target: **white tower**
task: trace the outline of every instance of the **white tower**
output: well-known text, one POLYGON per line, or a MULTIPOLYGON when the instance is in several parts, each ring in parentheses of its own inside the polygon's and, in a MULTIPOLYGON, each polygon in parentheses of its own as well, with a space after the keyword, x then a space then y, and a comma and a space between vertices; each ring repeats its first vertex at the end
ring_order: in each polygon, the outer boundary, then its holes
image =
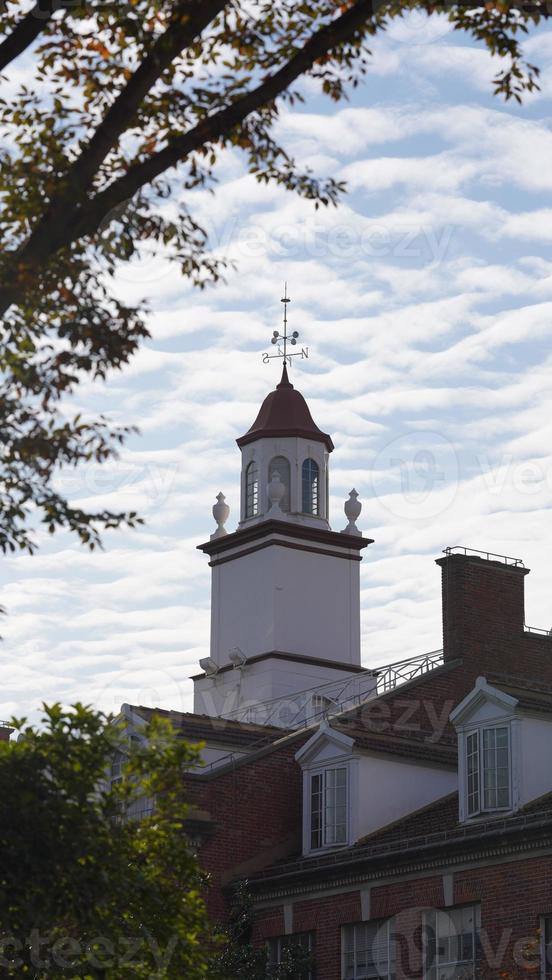
POLYGON ((355 523, 361 505, 351 498, 345 506, 349 523, 344 532, 331 531, 328 520, 328 459, 334 447, 331 438, 316 426, 303 396, 290 384, 285 363, 281 381, 264 401, 253 425, 237 442, 242 454, 241 513, 237 531, 226 534, 220 520, 229 514, 221 494, 213 511, 219 526, 213 537, 199 548, 209 556, 212 575, 211 640, 210 657, 201 663, 206 672, 195 677, 195 712, 288 726, 310 718, 313 697, 298 694, 322 686, 328 701, 345 689, 352 697, 357 677, 364 693, 373 686, 372 675, 361 667, 359 565, 362 551, 372 540, 362 537, 355 523))

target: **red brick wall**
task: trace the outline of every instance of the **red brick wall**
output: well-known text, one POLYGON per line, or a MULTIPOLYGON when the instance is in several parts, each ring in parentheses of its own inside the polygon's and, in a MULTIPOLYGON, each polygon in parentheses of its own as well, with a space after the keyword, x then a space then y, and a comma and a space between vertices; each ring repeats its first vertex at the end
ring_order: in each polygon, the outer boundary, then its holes
POLYGON ((524 579, 529 570, 461 554, 453 554, 437 560, 442 570, 443 635, 444 656, 446 661, 462 657, 465 667, 484 675, 486 671, 507 673, 552 682, 552 639, 524 634, 524 579))
MULTIPOLYGON (((538 857, 499 865, 456 872, 454 876, 454 904, 481 904, 481 941, 483 956, 478 975, 486 980, 509 980, 513 978, 540 976, 523 958, 525 949, 536 951, 540 914, 552 913, 552 857, 538 857)), ((394 916, 398 937, 398 979, 422 978, 421 929, 423 910, 430 908, 445 908, 441 874, 372 887, 370 898, 370 920, 376 920, 394 916)), ((307 901, 296 901, 293 906, 293 932, 314 931, 318 980, 341 980, 341 926, 361 920, 361 902, 358 890, 307 901)), ((283 934, 283 910, 277 907, 260 911, 256 917, 255 942, 262 943, 267 937, 283 934)))
POLYGON ((354 712, 355 729, 368 735, 381 733, 399 737, 422 739, 430 744, 440 742, 442 732, 451 744, 456 742, 454 731, 448 720, 451 711, 473 687, 477 673, 460 665, 449 672, 438 674, 434 677, 430 674, 420 676, 416 681, 400 687, 374 701, 368 701, 354 712))
POLYGON ((215 920, 223 920, 226 914, 226 904, 221 888, 235 877, 270 865, 281 859, 300 854, 302 843, 302 772, 293 757, 307 736, 247 764, 209 781, 189 780, 188 795, 193 806, 208 812, 215 825, 215 834, 199 849, 200 866, 212 877, 208 901, 210 913, 215 920))

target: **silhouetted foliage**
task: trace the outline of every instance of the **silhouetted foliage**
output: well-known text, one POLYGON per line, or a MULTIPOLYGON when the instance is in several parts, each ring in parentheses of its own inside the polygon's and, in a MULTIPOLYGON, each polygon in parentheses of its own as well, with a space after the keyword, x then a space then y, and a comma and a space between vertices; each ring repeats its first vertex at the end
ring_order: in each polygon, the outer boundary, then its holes
POLYGON ((3 136, 0 158, 0 317, 0 439, 1 443, 0 548, 34 550, 33 513, 51 530, 69 528, 90 548, 100 545, 103 528, 137 524, 137 514, 102 510, 91 513, 70 503, 53 481, 61 467, 111 459, 130 430, 110 425, 106 419, 67 418, 66 399, 83 380, 101 379, 125 366, 147 335, 143 307, 134 307, 116 297, 109 284, 119 263, 130 260, 144 243, 165 249, 184 274, 199 286, 219 280, 225 264, 209 251, 207 234, 192 216, 193 190, 214 187, 217 161, 226 148, 239 148, 259 183, 276 183, 320 205, 335 205, 345 186, 330 176, 324 180, 298 165, 276 138, 275 126, 281 107, 304 101, 300 81, 307 77, 336 104, 364 76, 370 65, 369 41, 393 19, 416 7, 430 15, 444 11, 454 26, 482 43, 502 64, 493 83, 497 94, 518 100, 536 86, 537 69, 524 61, 520 43, 529 26, 547 14, 547 4, 486 3, 481 6, 409 0, 247 0, 49 0, 25 3, 7 0, 0 5, 0 72, 25 53, 29 67, 28 82, 0 99, 0 124, 3 136))
POLYGON ((17 742, 0 743, 0 967, 1 976, 53 980, 61 977, 118 980, 139 978, 204 980, 209 932, 202 896, 204 884, 185 834, 186 805, 183 796, 182 771, 197 761, 197 750, 175 736, 166 722, 156 720, 147 729, 148 744, 131 747, 101 714, 79 704, 67 711, 56 705, 45 707, 45 726, 40 730, 15 721, 22 734, 17 742), (126 758, 119 781, 112 787, 105 777, 115 753, 126 758), (155 799, 154 813, 141 819, 122 817, 145 801, 155 799))

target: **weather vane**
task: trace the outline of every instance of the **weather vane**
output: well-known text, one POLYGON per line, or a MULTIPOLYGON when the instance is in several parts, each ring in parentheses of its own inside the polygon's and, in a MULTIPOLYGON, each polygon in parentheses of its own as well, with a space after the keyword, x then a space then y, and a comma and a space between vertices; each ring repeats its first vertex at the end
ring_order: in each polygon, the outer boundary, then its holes
POLYGON ((262 358, 264 363, 268 363, 269 359, 279 358, 283 358, 284 367, 287 364, 291 365, 291 358, 295 356, 299 356, 303 359, 308 359, 309 351, 308 347, 302 347, 300 351, 288 352, 288 344, 296 347, 299 334, 297 330, 288 335, 287 326, 287 304, 291 301, 287 294, 287 282, 285 282, 284 295, 280 301, 284 304, 283 333, 275 330, 271 339, 271 343, 277 346, 278 352, 274 354, 264 353, 262 358))

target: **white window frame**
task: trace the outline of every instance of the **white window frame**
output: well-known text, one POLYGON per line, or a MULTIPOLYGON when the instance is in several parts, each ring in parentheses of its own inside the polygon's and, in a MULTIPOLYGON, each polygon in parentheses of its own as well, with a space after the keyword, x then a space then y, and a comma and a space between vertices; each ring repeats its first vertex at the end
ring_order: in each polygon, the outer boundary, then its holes
POLYGON ((549 980, 552 976, 552 913, 547 913, 540 916, 540 954, 541 958, 540 971, 540 976, 541 980, 549 980), (548 967, 547 960, 547 947, 549 948, 550 954, 550 962, 548 967))
POLYGON ((464 727, 459 733, 460 737, 459 770, 460 808, 460 820, 473 820, 490 814, 511 812, 514 808, 514 739, 517 733, 511 719, 496 718, 487 723, 464 727), (508 804, 500 806, 485 806, 485 795, 484 733, 488 731, 495 731, 499 729, 505 729, 507 733, 508 745, 508 804), (478 758, 477 779, 477 789, 478 799, 476 808, 470 809, 470 801, 472 786, 469 776, 468 767, 470 756, 470 743, 475 737, 477 741, 478 758))
MULTIPOLYGON (((302 461, 300 474, 301 482, 301 513, 312 517, 316 517, 320 516, 321 510, 321 492, 320 488, 321 482, 321 470, 320 463, 312 456, 308 456, 302 461), (305 483, 305 475, 304 468, 306 463, 313 464, 316 468, 316 473, 313 480, 312 478, 309 483, 305 483), (309 489, 309 506, 305 510, 305 490, 309 489)), ((309 476, 311 468, 309 464, 309 476)))
POLYGON ((303 855, 319 854, 332 849, 342 849, 357 839, 359 826, 359 756, 354 754, 354 743, 351 738, 339 732, 334 732, 325 721, 315 734, 294 756, 301 766, 303 773, 303 855), (311 844, 311 797, 312 777, 325 771, 344 767, 347 771, 347 798, 346 803, 347 825, 346 839, 343 843, 326 845, 312 849, 311 844))
POLYGON ((481 926, 481 904, 477 904, 453 906, 441 909, 434 909, 424 914, 425 940, 426 949, 425 954, 424 976, 425 980, 475 980, 478 960, 478 945, 481 926), (446 917, 450 920, 462 915, 467 911, 471 911, 473 917, 472 940, 472 958, 457 960, 449 959, 439 961, 438 953, 439 947, 439 931, 438 926, 440 917, 446 917), (429 944, 428 931, 431 927, 434 931, 435 947, 435 960, 428 964, 429 944))
POLYGON ((346 924, 341 927, 341 974, 342 980, 388 980, 395 980, 396 968, 396 951, 395 938, 393 930, 393 918, 379 920, 371 920, 346 924), (387 947, 386 973, 381 971, 382 961, 377 961, 371 973, 366 970, 360 972, 357 963, 357 932, 362 929, 375 932, 371 942, 380 931, 385 930, 387 947), (352 930, 353 936, 353 974, 347 972, 347 959, 348 949, 346 935, 348 930, 352 930))
MULTIPOLYGON (((319 768, 309 770, 307 775, 308 795, 308 805, 309 851, 319 851, 330 848, 337 848, 345 846, 349 843, 350 835, 350 773, 348 763, 337 761, 319 768), (341 772, 345 772, 345 837, 344 841, 327 840, 328 825, 327 820, 327 812, 328 808, 326 800, 328 776, 331 773, 341 772), (322 841, 319 845, 312 845, 312 806, 313 782, 315 778, 321 779, 322 785, 321 814, 321 821, 320 830, 322 841)), ((336 821, 333 825, 334 831, 338 825, 336 821)))
POLYGON ((258 517, 260 513, 260 469, 258 461, 253 456, 246 465, 244 472, 244 512, 243 516, 246 520, 254 517, 258 517), (254 473, 254 479, 250 482, 250 473, 254 473), (251 504, 251 513, 250 510, 250 502, 251 504))

